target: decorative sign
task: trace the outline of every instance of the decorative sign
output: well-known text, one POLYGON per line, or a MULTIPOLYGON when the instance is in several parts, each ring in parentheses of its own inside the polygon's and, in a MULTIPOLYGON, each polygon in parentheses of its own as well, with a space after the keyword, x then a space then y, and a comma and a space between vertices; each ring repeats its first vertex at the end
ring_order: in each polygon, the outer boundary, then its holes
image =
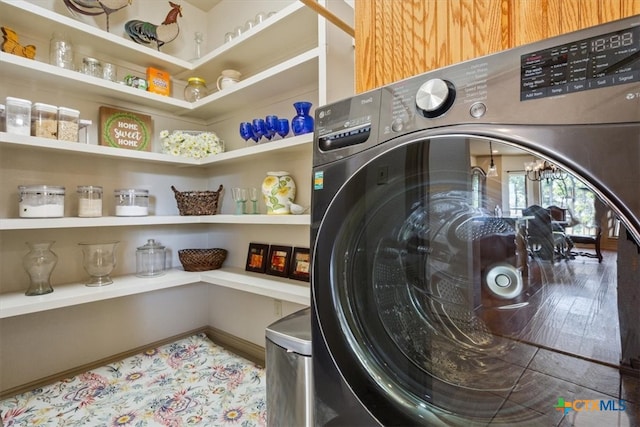
POLYGON ((100 135, 99 139, 101 145, 140 151, 150 151, 151 147, 152 127, 152 118, 146 115, 105 107, 100 107, 99 111, 100 125, 100 135))

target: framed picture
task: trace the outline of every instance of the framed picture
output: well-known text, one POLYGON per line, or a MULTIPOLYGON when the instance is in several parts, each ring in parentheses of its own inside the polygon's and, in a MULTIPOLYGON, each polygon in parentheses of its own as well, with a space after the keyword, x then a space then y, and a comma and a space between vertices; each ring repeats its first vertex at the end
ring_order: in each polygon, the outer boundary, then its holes
POLYGON ((269 244, 252 243, 251 242, 249 246, 245 270, 253 272, 264 273, 266 269, 268 257, 269 249, 269 244))
POLYGON ((270 246, 266 273, 272 275, 287 277, 289 273, 289 267, 292 249, 291 247, 275 245, 270 246))
POLYGON ((294 247, 290 265, 289 277, 293 279, 305 281, 310 281, 310 252, 309 248, 294 247))

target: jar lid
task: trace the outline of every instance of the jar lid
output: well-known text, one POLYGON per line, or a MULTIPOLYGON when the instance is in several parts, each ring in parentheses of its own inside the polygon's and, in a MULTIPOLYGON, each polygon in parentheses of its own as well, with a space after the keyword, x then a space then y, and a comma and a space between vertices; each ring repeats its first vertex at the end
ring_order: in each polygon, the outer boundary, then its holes
POLYGON ((74 109, 62 106, 58 108, 59 113, 62 115, 75 116, 79 117, 81 111, 74 109))
POLYGON ((204 79, 199 77, 191 77, 189 78, 188 79, 188 83, 199 83, 205 85, 206 85, 206 83, 204 79))
POLYGON ((38 111, 46 111, 50 112, 57 113, 58 109, 58 107, 53 105, 37 102, 32 105, 32 109, 38 111))
POLYGON ((93 64, 97 64, 101 63, 97 59, 89 57, 84 57, 83 59, 83 63, 85 63, 89 64, 89 63, 93 64))
POLYGON ((11 97, 6 97, 6 104, 9 105, 9 104, 13 105, 26 106, 30 107, 33 103, 29 100, 19 98, 11 97))
POLYGON ((137 248, 138 251, 147 251, 152 252, 155 250, 164 250, 166 246, 164 246, 159 243, 154 240, 156 239, 148 239, 147 243, 146 244, 142 246, 137 248))
POLYGON ((148 197, 149 195, 149 190, 143 189, 117 189, 113 191, 116 196, 120 195, 139 196, 144 197, 148 197))
POLYGON ((78 186, 77 188, 77 192, 80 193, 102 193, 104 189, 100 186, 94 186, 90 185, 88 186, 78 186))
POLYGON ((52 194, 65 195, 65 186, 36 185, 30 185, 28 186, 22 185, 17 187, 20 193, 39 194, 52 194))

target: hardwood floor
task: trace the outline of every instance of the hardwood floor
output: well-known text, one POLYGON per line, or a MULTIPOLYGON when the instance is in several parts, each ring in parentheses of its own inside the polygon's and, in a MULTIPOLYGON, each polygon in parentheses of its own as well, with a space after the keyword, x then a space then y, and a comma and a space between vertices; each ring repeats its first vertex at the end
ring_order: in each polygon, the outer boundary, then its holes
POLYGON ((535 353, 526 367, 518 383, 508 395, 507 400, 491 425, 507 425, 513 418, 513 407, 519 405, 523 421, 531 419, 531 425, 568 426, 640 426, 640 375, 622 375, 619 369, 621 349, 617 305, 616 252, 605 252, 603 262, 598 264, 598 259, 583 257, 555 262, 542 262, 532 261, 530 279, 532 286, 532 293, 529 303, 535 307, 535 312, 527 311, 527 318, 521 328, 506 334, 524 344, 535 353), (557 409, 558 398, 573 404, 575 408, 563 412, 557 409), (596 401, 596 407, 585 406, 585 400, 596 401), (601 410, 600 401, 605 404, 609 410, 601 410))

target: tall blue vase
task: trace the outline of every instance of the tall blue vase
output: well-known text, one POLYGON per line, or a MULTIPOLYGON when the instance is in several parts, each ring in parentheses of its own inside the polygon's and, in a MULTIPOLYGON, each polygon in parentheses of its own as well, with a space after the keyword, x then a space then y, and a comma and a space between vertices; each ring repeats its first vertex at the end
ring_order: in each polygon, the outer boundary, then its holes
POLYGON ((297 114, 291 121, 291 127, 294 135, 299 135, 313 132, 314 128, 314 121, 313 117, 308 114, 313 104, 309 102, 301 101, 293 104, 296 110, 297 114))

